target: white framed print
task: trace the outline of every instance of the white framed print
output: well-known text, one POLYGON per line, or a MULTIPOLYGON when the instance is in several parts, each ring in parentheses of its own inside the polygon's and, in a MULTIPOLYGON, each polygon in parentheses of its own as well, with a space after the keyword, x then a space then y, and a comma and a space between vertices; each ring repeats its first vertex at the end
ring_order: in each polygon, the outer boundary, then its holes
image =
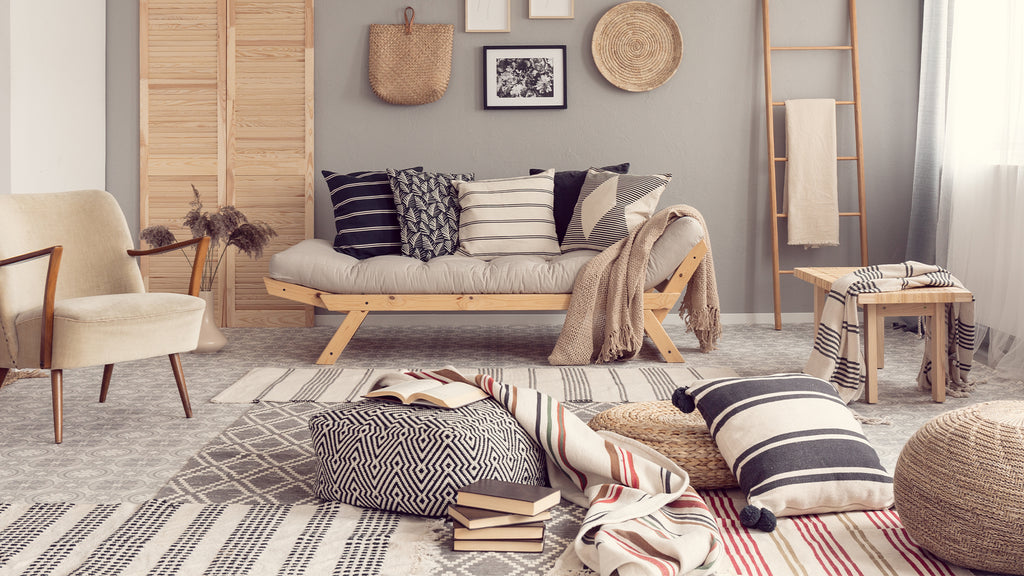
POLYGON ((465 32, 510 32, 510 0, 465 0, 465 32))
POLYGON ((567 109, 566 54, 566 45, 527 45, 523 46, 483 46, 484 72, 484 109, 495 109, 567 109))
POLYGON ((529 0, 529 19, 574 19, 574 0, 529 0))

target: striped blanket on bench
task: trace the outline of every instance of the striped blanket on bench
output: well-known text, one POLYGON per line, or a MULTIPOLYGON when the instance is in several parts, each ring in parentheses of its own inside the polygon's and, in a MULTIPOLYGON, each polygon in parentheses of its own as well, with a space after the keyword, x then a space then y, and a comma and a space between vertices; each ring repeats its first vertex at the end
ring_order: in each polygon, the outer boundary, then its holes
MULTIPOLYGON (((910 261, 904 263, 864 267, 838 279, 832 284, 823 308, 812 352, 804 368, 804 373, 831 381, 843 400, 849 403, 860 397, 865 380, 859 334, 857 296, 862 293, 889 292, 918 287, 963 287, 962 283, 941 267, 910 261)), ((964 396, 968 390, 967 377, 972 367, 974 348, 974 302, 947 304, 948 365, 946 386, 950 396, 964 396)), ((932 362, 947 360, 931 358, 930 348, 926 343, 924 356, 917 380, 920 390, 931 390, 932 362)), ((932 338, 930 324, 934 319, 929 319, 925 331, 926 340, 932 338)))

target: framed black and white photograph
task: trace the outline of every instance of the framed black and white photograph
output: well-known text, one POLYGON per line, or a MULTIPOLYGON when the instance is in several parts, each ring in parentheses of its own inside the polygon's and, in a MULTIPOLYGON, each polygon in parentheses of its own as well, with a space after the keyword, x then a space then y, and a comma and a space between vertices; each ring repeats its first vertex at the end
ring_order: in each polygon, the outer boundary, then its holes
POLYGON ((529 0, 529 19, 574 19, 574 0, 529 0))
POLYGON ((511 18, 510 5, 510 0, 465 0, 465 32, 510 32, 510 22, 511 18))
POLYGON ((487 46, 483 47, 484 67, 484 109, 567 109, 566 45, 549 46, 487 46))

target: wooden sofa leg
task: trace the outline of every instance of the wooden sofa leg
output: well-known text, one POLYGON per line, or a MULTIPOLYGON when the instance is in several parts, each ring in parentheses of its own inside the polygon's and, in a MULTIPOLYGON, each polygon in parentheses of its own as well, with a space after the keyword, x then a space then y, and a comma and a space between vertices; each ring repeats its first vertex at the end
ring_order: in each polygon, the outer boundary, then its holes
POLYGON ((362 310, 355 310, 347 312, 344 320, 321 354, 316 363, 320 365, 330 365, 334 364, 368 314, 368 311, 362 310))
POLYGON ((680 363, 685 362, 678 350, 665 330, 656 313, 652 310, 644 310, 644 328, 646 333, 655 344, 664 360, 669 363, 680 363))

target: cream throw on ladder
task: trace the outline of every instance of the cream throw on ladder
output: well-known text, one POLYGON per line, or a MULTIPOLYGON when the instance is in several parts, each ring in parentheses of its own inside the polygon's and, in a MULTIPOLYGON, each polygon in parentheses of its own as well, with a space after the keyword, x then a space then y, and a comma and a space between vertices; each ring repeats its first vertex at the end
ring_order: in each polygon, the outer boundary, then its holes
MULTIPOLYGON (((861 268, 836 280, 827 295, 811 354, 804 369, 804 373, 830 381, 847 404, 861 397, 865 377, 860 343, 857 298, 860 293, 890 292, 919 287, 963 287, 962 283, 941 267, 910 261, 904 263, 861 268)), ((973 302, 947 304, 944 319, 948 329, 947 358, 931 359, 931 347, 926 343, 924 356, 917 380, 919 389, 931 391, 932 361, 948 362, 946 389, 951 397, 965 396, 972 386, 968 384, 967 377, 972 367, 975 335, 973 302)), ((940 320, 931 316, 926 324, 925 337, 929 340, 932 333, 931 322, 940 320)))
POLYGON ((835 101, 831 99, 786 100, 786 140, 787 156, 783 205, 787 216, 788 244, 812 247, 839 245, 839 222, 835 101))

